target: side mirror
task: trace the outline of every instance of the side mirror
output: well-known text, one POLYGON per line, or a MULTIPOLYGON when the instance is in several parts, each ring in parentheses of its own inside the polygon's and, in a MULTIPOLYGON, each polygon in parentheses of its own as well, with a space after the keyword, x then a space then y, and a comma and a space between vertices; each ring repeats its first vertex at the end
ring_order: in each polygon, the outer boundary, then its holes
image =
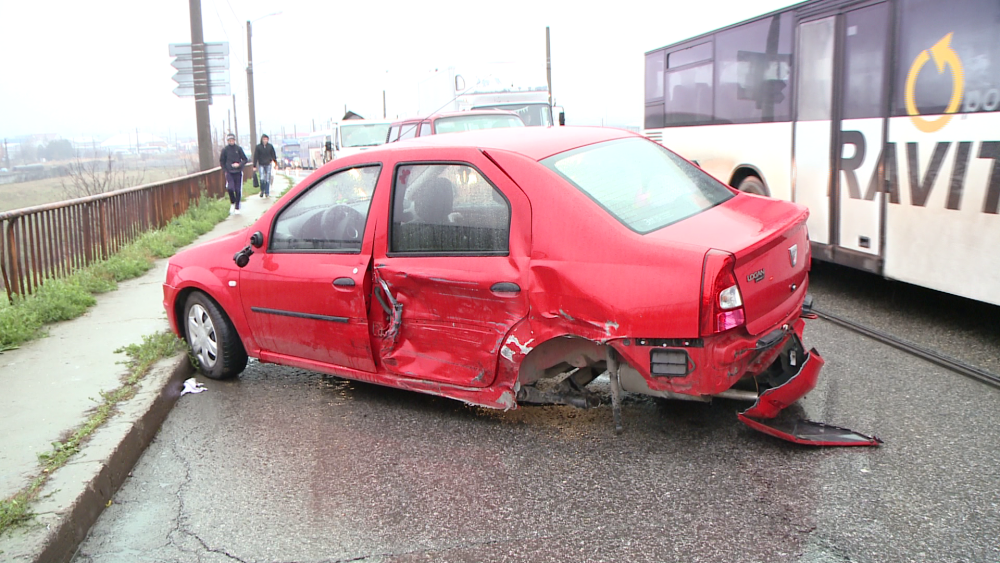
POLYGON ((233 259, 236 264, 239 268, 245 267, 249 262, 249 258, 254 252, 252 248, 248 245, 234 255, 233 259))
POLYGON ((260 248, 263 243, 263 236, 261 232, 257 231, 251 235, 250 241, 251 245, 255 248, 260 248))
POLYGON ((565 112, 561 111, 560 111, 559 115, 558 120, 560 126, 565 126, 565 112))

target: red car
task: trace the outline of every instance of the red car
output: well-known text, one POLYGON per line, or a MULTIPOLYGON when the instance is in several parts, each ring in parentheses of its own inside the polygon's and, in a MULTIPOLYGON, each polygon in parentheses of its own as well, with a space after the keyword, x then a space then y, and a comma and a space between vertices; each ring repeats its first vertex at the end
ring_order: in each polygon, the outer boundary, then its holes
POLYGON ((249 357, 368 382, 449 397, 480 406, 509 409, 526 404, 600 405, 602 397, 586 387, 604 372, 610 374, 612 407, 620 431, 620 392, 699 400, 726 397, 756 401, 740 418, 759 430, 793 441, 816 444, 874 444, 878 440, 824 425, 768 421, 813 388, 824 360, 801 344, 810 255, 804 206, 734 191, 658 144, 631 133, 615 129, 562 127, 501 129, 429 137, 388 145, 329 163, 302 182, 248 228, 181 253, 169 261, 163 301, 173 330, 190 344, 203 374, 218 379, 237 376, 249 357))
POLYGON ((424 117, 420 117, 401 120, 391 124, 387 137, 387 143, 419 137, 424 137, 437 134, 462 132, 496 128, 525 127, 525 123, 517 114, 512 112, 492 109, 477 109, 464 111, 439 113, 424 117))

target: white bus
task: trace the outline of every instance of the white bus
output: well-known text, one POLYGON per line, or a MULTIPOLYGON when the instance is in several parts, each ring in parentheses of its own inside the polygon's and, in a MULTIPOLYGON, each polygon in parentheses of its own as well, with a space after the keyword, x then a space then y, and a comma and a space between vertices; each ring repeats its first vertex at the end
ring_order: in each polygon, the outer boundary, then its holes
POLYGON ((690 159, 718 178, 742 190, 798 202, 810 207, 809 231, 815 258, 867 270, 891 278, 1000 306, 1000 0, 898 0, 876 1, 816 0, 799 4, 646 53, 644 134, 690 159))

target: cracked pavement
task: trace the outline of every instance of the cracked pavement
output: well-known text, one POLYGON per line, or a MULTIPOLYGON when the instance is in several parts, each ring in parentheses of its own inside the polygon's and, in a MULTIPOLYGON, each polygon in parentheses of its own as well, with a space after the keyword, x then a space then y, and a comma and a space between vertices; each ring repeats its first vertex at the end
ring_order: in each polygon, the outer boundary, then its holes
MULTIPOLYGON (((1000 392, 817 319, 808 323, 805 343, 820 350, 828 361, 817 388, 795 407, 808 418, 877 434, 886 444, 879 448, 814 449, 787 444, 741 426, 734 414, 746 404, 720 400, 708 405, 627 397, 624 409, 625 434, 615 436, 608 406, 584 411, 566 407, 525 408, 507 413, 470 407, 454 401, 328 377, 297 369, 252 363, 240 379, 228 382, 205 381, 209 392, 182 397, 130 478, 80 548, 76 563, 171 562, 334 563, 625 561, 859 563, 1000 561, 1000 449, 1000 392)), ((883 309, 877 310, 879 322, 889 322, 883 309)))

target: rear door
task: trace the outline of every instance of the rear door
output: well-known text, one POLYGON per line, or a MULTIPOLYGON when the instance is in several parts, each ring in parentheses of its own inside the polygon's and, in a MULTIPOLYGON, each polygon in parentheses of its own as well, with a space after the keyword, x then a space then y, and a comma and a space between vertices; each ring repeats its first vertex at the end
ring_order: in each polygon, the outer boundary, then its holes
POLYGON ((389 224, 380 223, 374 255, 375 300, 383 305, 371 307, 376 359, 384 371, 397 375, 469 387, 486 387, 494 380, 501 347, 508 331, 527 314, 527 263, 530 244, 530 207, 526 196, 512 181, 479 151, 471 148, 411 152, 428 156, 397 163, 393 170, 389 224))

